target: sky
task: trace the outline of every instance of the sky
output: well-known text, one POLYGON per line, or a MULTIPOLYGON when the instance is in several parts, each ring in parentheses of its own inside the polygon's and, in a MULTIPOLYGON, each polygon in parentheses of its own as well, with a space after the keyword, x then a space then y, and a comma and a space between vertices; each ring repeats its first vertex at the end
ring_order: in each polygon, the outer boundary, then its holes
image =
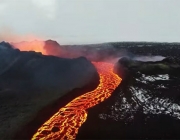
POLYGON ((37 39, 50 39, 57 40, 61 44, 82 44, 125 41, 145 41, 168 42, 180 42, 180 0, 0 0, 0 40, 13 41, 21 41, 37 39))

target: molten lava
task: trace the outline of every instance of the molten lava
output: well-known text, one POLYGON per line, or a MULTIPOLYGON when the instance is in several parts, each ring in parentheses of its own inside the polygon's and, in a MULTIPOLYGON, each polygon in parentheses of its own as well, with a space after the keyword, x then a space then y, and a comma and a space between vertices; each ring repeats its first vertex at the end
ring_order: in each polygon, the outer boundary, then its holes
POLYGON ((100 62, 93 62, 94 66, 95 65, 100 76, 100 83, 99 85, 94 91, 88 92, 76 98, 62 108, 55 114, 46 122, 42 125, 34 135, 32 139, 50 139, 48 140, 55 139, 75 139, 78 132, 78 130, 85 121, 86 121, 87 117, 87 109, 92 107, 99 103, 104 101, 106 99, 111 96, 111 94, 116 87, 120 84, 121 80, 121 78, 113 72, 113 64, 106 63, 100 62))

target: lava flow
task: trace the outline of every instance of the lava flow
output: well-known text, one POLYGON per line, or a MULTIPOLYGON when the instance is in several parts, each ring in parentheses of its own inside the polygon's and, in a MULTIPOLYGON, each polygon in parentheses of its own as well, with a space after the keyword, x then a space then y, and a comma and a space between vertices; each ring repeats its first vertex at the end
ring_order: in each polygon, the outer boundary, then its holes
POLYGON ((33 140, 36 139, 50 139, 48 140, 55 139, 75 139, 78 132, 78 130, 85 121, 86 121, 87 117, 87 109, 92 107, 108 98, 116 87, 120 84, 121 80, 121 78, 113 72, 113 64, 106 63, 100 62, 93 62, 100 76, 100 83, 96 89, 94 91, 88 92, 76 98, 69 103, 64 107, 62 108, 55 114, 46 122, 42 125, 34 135, 32 138, 33 140))

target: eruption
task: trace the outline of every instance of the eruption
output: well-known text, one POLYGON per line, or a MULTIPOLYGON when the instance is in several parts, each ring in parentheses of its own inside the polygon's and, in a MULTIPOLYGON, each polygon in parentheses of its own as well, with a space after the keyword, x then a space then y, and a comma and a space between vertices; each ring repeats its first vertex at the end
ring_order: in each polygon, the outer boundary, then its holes
POLYGON ((22 51, 31 51, 40 52, 45 55, 47 55, 47 53, 45 49, 44 50, 45 42, 43 41, 33 41, 31 42, 27 42, 13 43, 12 44, 14 47, 22 51))
POLYGON ((21 51, 33 51, 42 53, 44 55, 50 55, 57 56, 57 57, 62 55, 62 51, 59 44, 55 41, 50 40, 44 41, 34 40, 36 41, 30 41, 32 42, 27 41, 15 43, 11 43, 15 48, 20 50, 21 51))
MULTIPOLYGON (((109 63, 101 62, 92 62, 95 66, 96 67, 100 77, 100 83, 96 89, 90 92, 88 92, 76 98, 69 103, 65 106, 63 107, 46 122, 39 128, 32 138, 33 139, 75 139, 78 132, 78 130, 85 121, 86 121, 87 117, 87 109, 92 107, 99 103, 104 101, 106 99, 111 96, 111 94, 120 83, 122 79, 117 75, 113 72, 113 69, 114 65, 109 63)), ((45 55, 48 55, 48 48, 45 43, 46 42, 40 41, 34 41, 29 43, 30 42, 13 43, 12 45, 16 48, 20 49, 22 51, 31 51, 40 52, 45 55)), ((55 52, 52 49, 50 53, 55 52)), ((57 56, 57 53, 53 55, 57 56)), ((49 44, 50 46, 53 44, 49 44)))

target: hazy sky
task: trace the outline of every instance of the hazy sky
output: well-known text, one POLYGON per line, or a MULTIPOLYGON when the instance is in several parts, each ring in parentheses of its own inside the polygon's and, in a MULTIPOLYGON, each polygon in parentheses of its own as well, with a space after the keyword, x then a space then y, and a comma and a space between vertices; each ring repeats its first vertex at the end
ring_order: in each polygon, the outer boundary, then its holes
POLYGON ((0 0, 0 37, 1 41, 4 37, 7 41, 11 36, 11 40, 16 35, 22 41, 22 37, 35 36, 46 39, 56 39, 61 44, 67 44, 94 43, 114 41, 155 41, 176 42, 180 42, 180 0, 0 0))

